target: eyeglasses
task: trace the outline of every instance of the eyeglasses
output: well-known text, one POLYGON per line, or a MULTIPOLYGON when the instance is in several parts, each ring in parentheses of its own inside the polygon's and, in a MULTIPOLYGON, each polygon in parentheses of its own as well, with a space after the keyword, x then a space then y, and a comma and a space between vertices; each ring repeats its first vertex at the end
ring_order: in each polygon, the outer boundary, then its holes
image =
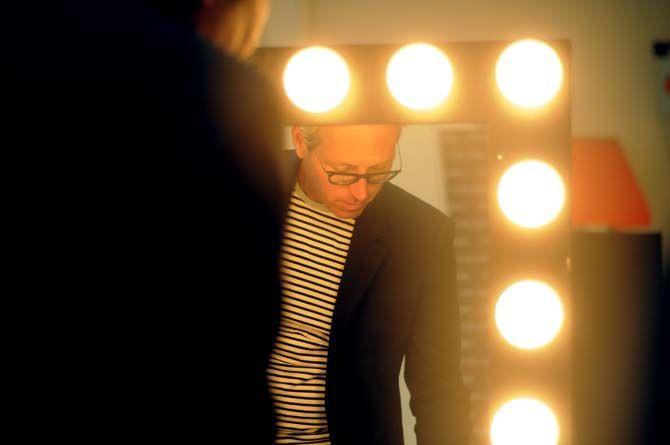
POLYGON ((314 151, 324 172, 328 177, 330 183, 336 185, 350 185, 356 183, 361 179, 365 178, 369 184, 382 184, 391 180, 397 176, 402 170, 402 159, 400 153, 398 144, 396 144, 396 149, 400 162, 400 169, 383 172, 361 174, 353 173, 345 173, 333 171, 327 171, 316 150, 314 151))

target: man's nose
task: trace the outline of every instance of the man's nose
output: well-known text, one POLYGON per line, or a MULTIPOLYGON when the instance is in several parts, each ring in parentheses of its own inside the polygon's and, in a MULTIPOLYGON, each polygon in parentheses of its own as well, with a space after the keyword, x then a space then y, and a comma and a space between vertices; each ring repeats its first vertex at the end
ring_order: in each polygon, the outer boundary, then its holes
POLYGON ((355 183, 350 185, 351 192, 357 201, 365 201, 368 195, 368 183, 366 178, 361 178, 355 183))

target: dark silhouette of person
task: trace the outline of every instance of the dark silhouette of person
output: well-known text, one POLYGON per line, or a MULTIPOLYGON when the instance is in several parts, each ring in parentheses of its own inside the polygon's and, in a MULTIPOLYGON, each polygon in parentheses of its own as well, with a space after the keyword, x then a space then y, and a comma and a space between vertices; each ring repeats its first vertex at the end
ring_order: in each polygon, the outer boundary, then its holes
POLYGON ((6 164, 17 178, 12 193, 12 273, 22 310, 15 313, 24 321, 25 352, 32 364, 24 368, 30 394, 39 394, 42 428, 55 437, 99 439, 213 440, 226 443, 241 433, 245 443, 269 443, 273 438, 271 409, 264 372, 275 331, 279 304, 278 254, 285 190, 279 165, 280 133, 274 94, 260 75, 242 61, 253 51, 267 16, 267 1, 145 1, 114 0, 97 2, 71 1, 40 5, 16 5, 5 10, 12 42, 3 62, 7 76, 5 102, 13 117, 5 138, 13 159, 6 164))

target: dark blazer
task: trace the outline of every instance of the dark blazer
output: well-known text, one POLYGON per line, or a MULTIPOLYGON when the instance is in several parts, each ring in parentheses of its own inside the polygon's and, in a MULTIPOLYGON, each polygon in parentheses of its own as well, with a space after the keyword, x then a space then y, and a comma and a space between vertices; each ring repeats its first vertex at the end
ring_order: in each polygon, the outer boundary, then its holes
MULTIPOLYGON (((416 418, 417 445, 467 445, 470 435, 468 395, 463 385, 460 370, 459 314, 455 289, 455 266, 452 247, 453 231, 452 223, 444 214, 392 184, 386 184, 357 220, 333 316, 327 373, 326 407, 331 438, 334 445, 377 444, 398 445, 403 443, 400 396, 398 380, 402 359, 406 359, 405 377, 411 394, 411 409, 416 418)), ((289 152, 290 161, 297 169, 297 157, 289 152)))

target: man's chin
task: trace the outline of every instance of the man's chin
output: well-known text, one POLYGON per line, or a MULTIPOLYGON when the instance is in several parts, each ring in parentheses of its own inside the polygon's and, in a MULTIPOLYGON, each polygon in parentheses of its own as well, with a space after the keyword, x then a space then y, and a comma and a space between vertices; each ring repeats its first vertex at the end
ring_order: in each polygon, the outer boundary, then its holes
POLYGON ((334 206, 330 209, 337 217, 345 219, 352 219, 356 218, 361 215, 365 207, 363 205, 360 209, 350 210, 340 207, 334 206))

